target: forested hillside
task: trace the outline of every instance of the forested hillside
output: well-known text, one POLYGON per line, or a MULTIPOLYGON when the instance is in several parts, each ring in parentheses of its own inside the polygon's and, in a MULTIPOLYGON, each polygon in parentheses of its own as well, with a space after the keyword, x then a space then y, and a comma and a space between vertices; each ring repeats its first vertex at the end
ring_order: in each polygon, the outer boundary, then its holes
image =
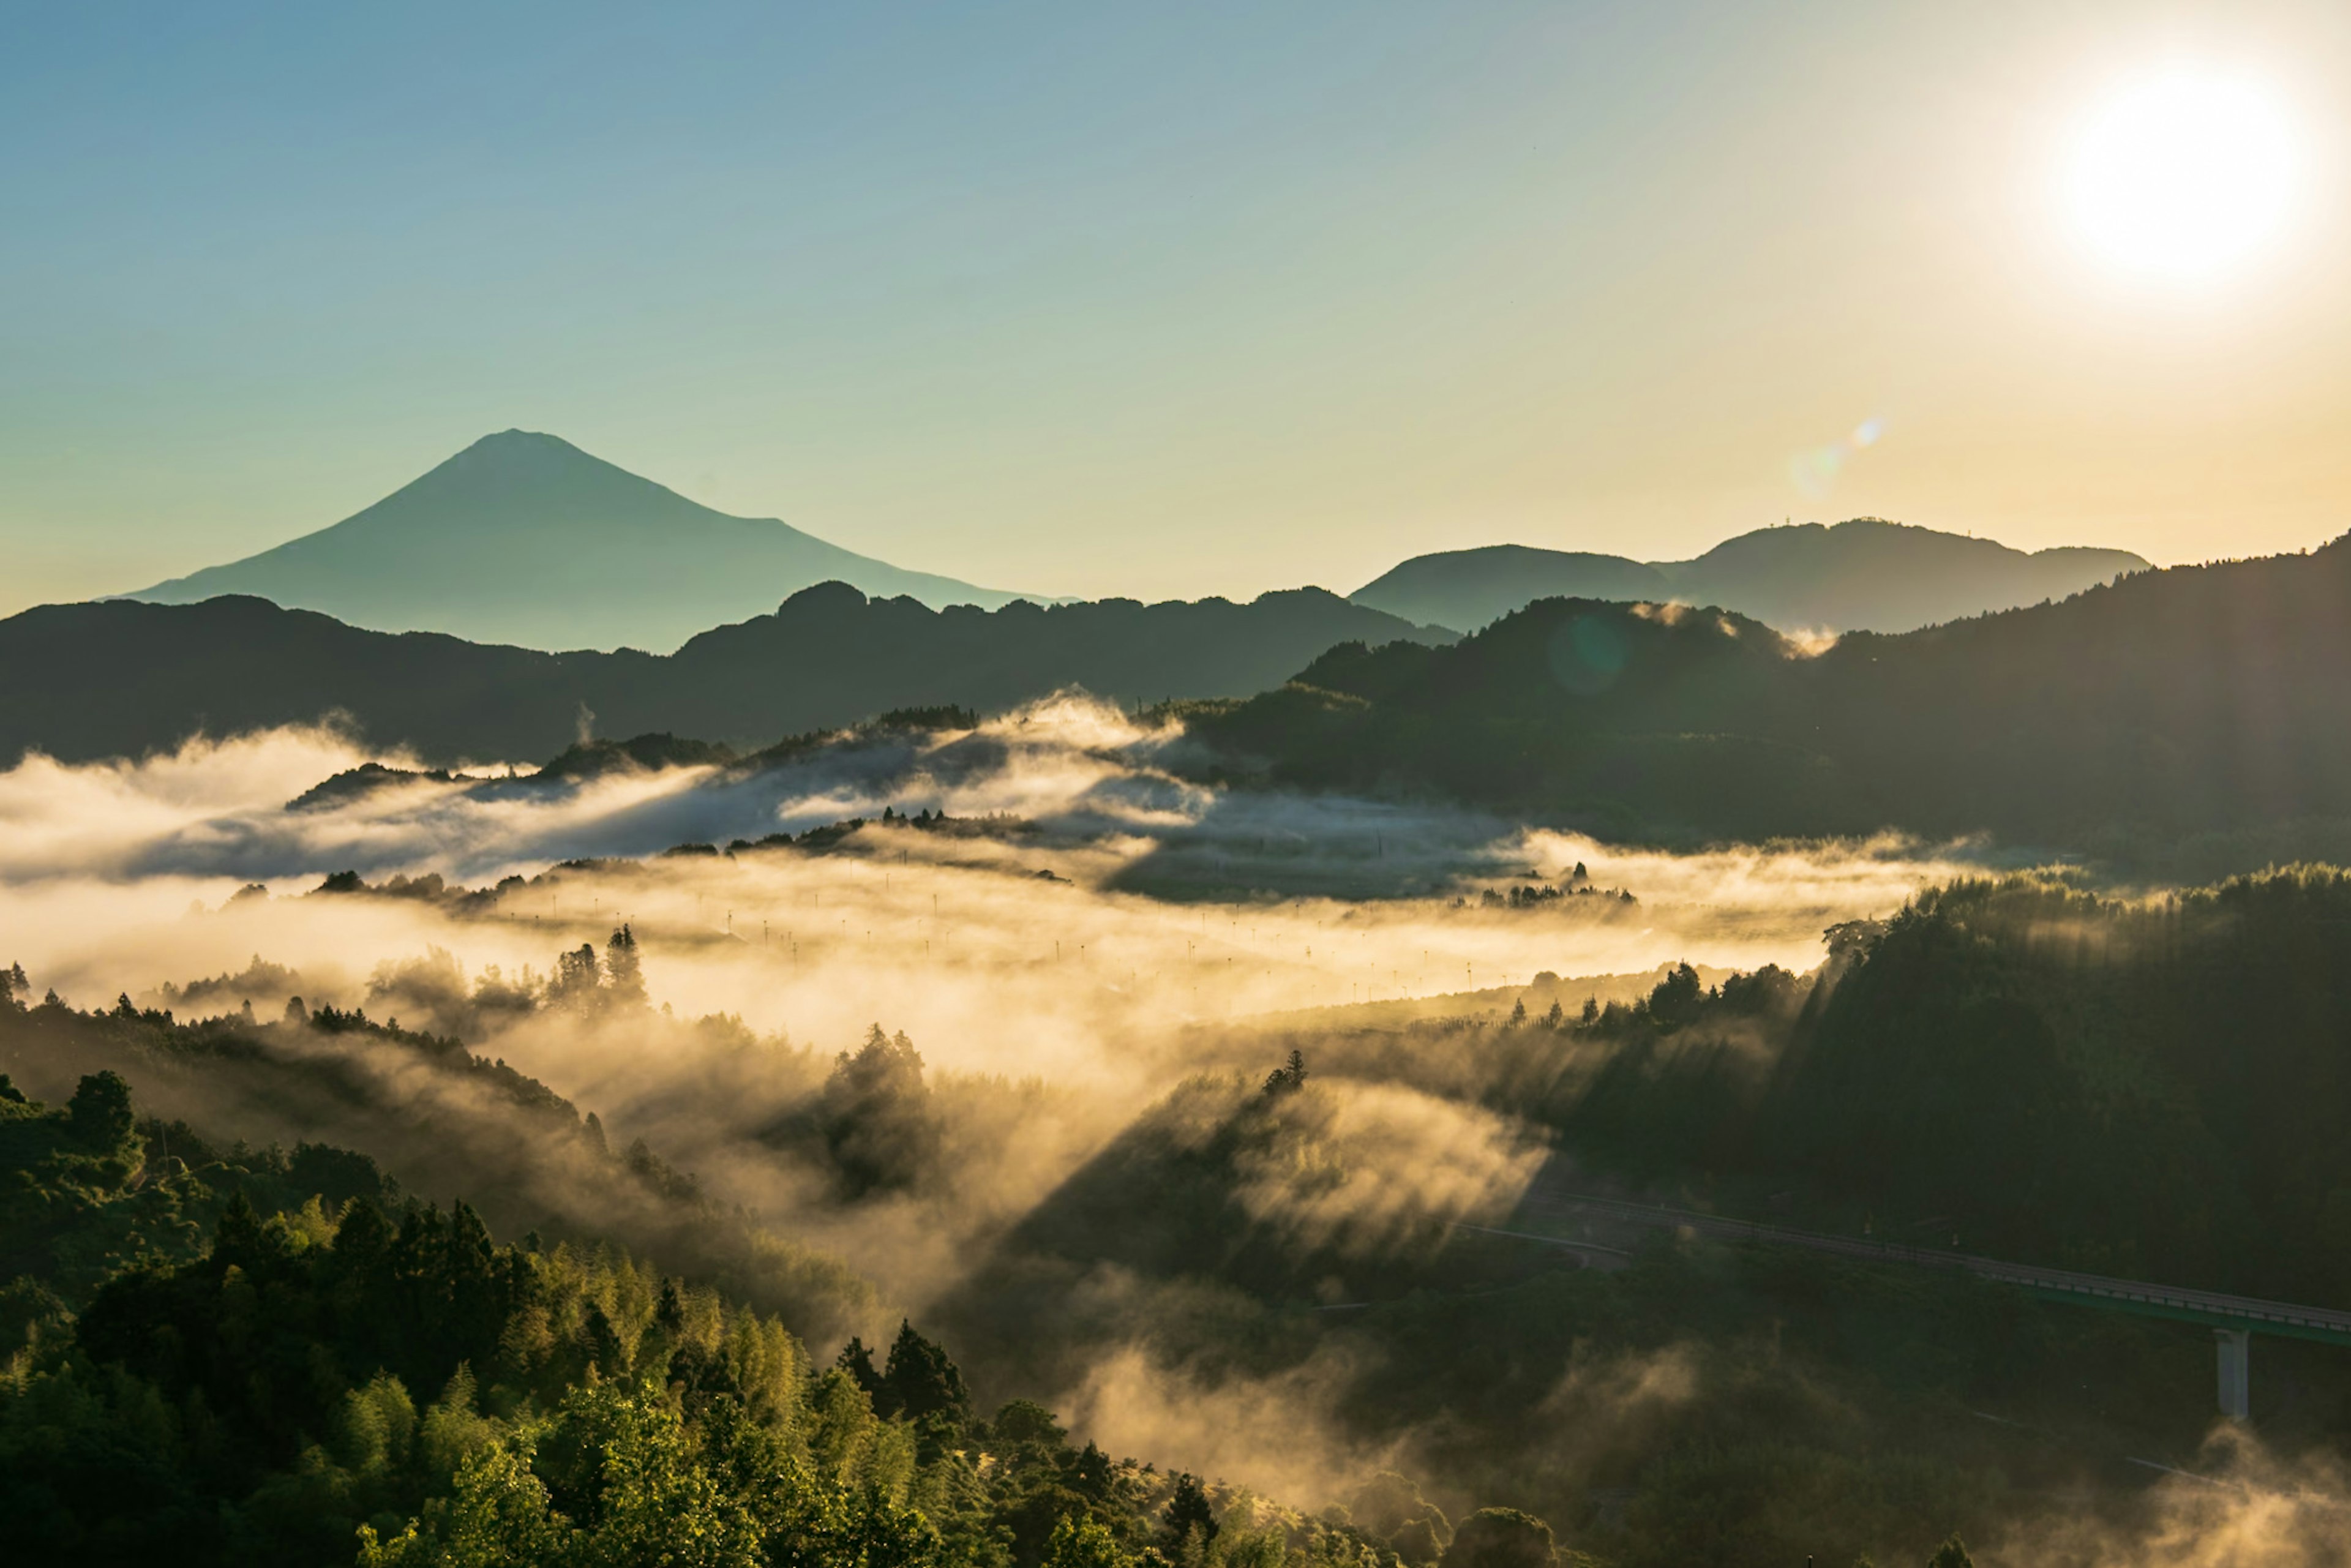
POLYGON ((2317 674, 2351 669, 2351 542, 2311 553, 2147 573, 2067 600, 1896 636, 1854 633, 1814 653, 1753 621, 1722 612, 1544 600, 1453 647, 1339 647, 1302 670, 1290 685, 1244 703, 1191 710, 1195 727, 1234 759, 1229 776, 1323 788, 1428 791, 1625 836, 1747 837, 1902 830, 1940 835, 1979 831, 2050 847, 2236 832, 2351 814, 2351 683, 2317 674))
MULTIPOLYGON (((1841 1061, 1886 1051, 1867 1030, 1901 978, 1905 936, 1992 894, 1962 888, 1883 934, 1843 932, 1833 987, 1769 972, 1706 990, 1679 974, 1635 1009, 1200 1042, 1204 1060, 1243 1051, 1274 1070, 1176 1082, 1011 1226, 956 1233, 963 1280, 883 1352, 823 1325, 860 1308, 853 1277, 729 1210, 642 1144, 614 1154, 596 1124, 539 1083, 449 1039, 321 1007, 260 1020, 231 1000, 292 979, 263 967, 173 993, 224 1011, 196 1022, 127 1001, 88 1012, 45 999, 13 968, 0 1007, 11 1359, 0 1378, 1 1539, 37 1560, 277 1563, 782 1563, 1078 1568, 1536 1568, 1592 1558, 1632 1568, 1899 1550, 1919 1560, 1956 1525, 1976 1539, 2035 1517, 2037 1477, 2081 1463, 2074 1447, 2174 1452, 2199 1431, 2209 1351, 2197 1334, 2039 1306, 1969 1281, 1662 1241, 1611 1270, 1453 1223, 1555 1145, 1599 1178, 1735 1199, 1742 1180, 1803 1186, 1806 1211, 1829 1216, 1865 1191, 1888 1224, 1943 1197, 1931 1138, 1895 1145, 1922 1187, 1815 1168, 1818 1140, 1841 1148, 1890 1101, 1882 1082, 1832 1092, 1841 1061), (1228 1423, 1299 1449, 1300 1494, 1270 1500, 1106 1454, 1064 1434, 1050 1406, 1143 1355, 1176 1433, 1228 1423), (244 1128, 318 1128, 287 1153, 144 1111, 152 1101, 244 1128), (2057 1448, 1967 1418, 1970 1405, 2064 1427, 2057 1448), (2101 1412, 2086 1425, 2047 1391, 2074 1375, 2099 1379, 2101 1412), (13 1085, 57 1085, 54 1110, 13 1085)), ((873 1035, 829 1064, 742 1040, 697 1056, 691 1025, 643 1008, 638 942, 623 932, 551 971, 452 988, 432 963, 380 969, 370 1004, 489 1030, 516 1011, 622 1030, 680 1071, 662 1097, 675 1125, 748 1124, 759 1150, 826 1174, 820 1200, 879 1247, 914 1213, 957 1216, 958 1147, 1009 1134, 971 1094, 941 1092, 905 1039, 873 1035)), ((2106 1110, 2056 1091, 1950 1145, 2010 1147, 2045 1163, 2106 1110)), ((2230 930, 2242 909, 2351 897, 2314 879, 2182 903, 2186 950, 2230 930)), ((1945 946, 2030 969, 2050 915, 2023 905, 1945 946)), ((1933 1049, 1980 1072, 2007 1038, 1962 1006, 1933 1049)), ((1997 1171, 1970 1239, 2078 1254, 2001 1222, 2013 1186, 1997 1171)), ((2137 1180, 2128 1123, 2089 1158, 2088 1198, 2137 1180)), ((2265 1387, 2337 1397, 2327 1362, 2268 1357, 2265 1387)), ((2250 1213, 2304 1186, 2298 1141, 2246 1188, 2250 1213)), ((2024 885, 1997 894, 2114 924, 2156 918, 2024 885)), ((2229 1255, 2148 1251, 2158 1266, 2228 1269, 2229 1255)), ((2251 979, 2313 1005, 2286 977, 2313 949, 2251 979)), ((2131 1528, 2134 1493, 2099 1490, 2117 1530, 2131 1528)), ((2249 1151, 2222 1142, 2210 1170, 2227 1178, 2249 1151)))
MULTIPOLYGON (((662 1239, 673 1275, 595 1231, 585 1207, 550 1217, 590 1227, 569 1240, 529 1231, 503 1245, 463 1198, 440 1207, 408 1195, 366 1155, 317 1144, 257 1149, 138 1115, 131 1085, 111 1069, 82 1076, 67 1105, 52 1110, 0 1077, 0 1552, 21 1562, 565 1565, 626 1563, 1116 1567, 1134 1562, 1367 1568, 1395 1561, 1380 1536, 1319 1521, 1069 1441, 1049 1410, 1017 1398, 986 1416, 945 1349, 904 1322, 885 1351, 853 1339, 816 1357, 787 1323, 709 1282, 741 1270, 678 1226, 662 1239)), ((271 1030, 320 1028, 316 1017, 258 1029, 239 1014, 193 1028, 122 1005, 107 1016, 25 1002, 22 970, 0 971, 0 1056, 53 1071, 59 1043, 212 1083, 258 1060, 279 1085, 336 1053, 267 1044, 271 1030)), ((329 1083, 433 1180, 482 1179, 443 1100, 432 1130, 450 1162, 398 1135, 424 1120, 387 1084, 329 1083)), ((427 1071, 488 1074, 492 1122, 570 1113, 542 1089, 442 1042, 330 1017, 330 1039, 358 1031, 423 1057, 427 1071)), ((664 1187, 726 1251, 729 1221, 643 1150, 607 1156, 590 1121, 586 1135, 616 1180, 664 1187)), ((245 1118, 271 1090, 217 1084, 226 1113, 245 1118)), ((511 1206, 519 1197, 485 1179, 483 1196, 511 1206)))
POLYGON ((1707 988, 1686 967, 1637 1005, 1395 1032, 1341 1032, 1304 1045, 1336 1071, 1396 1081, 1513 1112, 1555 1130, 1562 1150, 1601 1180, 1662 1188, 1764 1217, 1767 1195, 1857 1233, 1865 1223, 2007 1258, 2292 1301, 2351 1303, 2351 1182, 2339 1157, 2351 1130, 2351 875, 2306 868, 2151 898, 2101 898, 2036 875, 1933 889, 1891 920, 1838 928, 1828 965, 1808 977, 1769 968, 1707 988))

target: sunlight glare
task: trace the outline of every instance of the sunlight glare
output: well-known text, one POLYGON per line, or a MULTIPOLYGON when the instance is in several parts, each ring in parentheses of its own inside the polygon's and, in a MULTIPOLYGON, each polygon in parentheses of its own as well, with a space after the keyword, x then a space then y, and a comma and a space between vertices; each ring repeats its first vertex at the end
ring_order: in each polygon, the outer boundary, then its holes
POLYGON ((2294 134, 2276 98, 2255 80, 2177 69, 2138 80, 2109 98, 2085 117, 2064 166, 2061 196, 2074 232, 2089 252, 2109 267, 2143 280, 2198 284, 2226 273, 2256 255, 2284 224, 2298 181, 2300 160, 2294 134))

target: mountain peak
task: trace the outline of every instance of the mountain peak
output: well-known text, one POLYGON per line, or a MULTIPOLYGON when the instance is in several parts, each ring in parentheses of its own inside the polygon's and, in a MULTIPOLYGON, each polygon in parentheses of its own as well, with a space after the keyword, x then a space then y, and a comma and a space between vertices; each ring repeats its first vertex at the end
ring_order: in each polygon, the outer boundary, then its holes
POLYGON ((485 435, 425 473, 405 489, 448 473, 474 475, 504 472, 539 476, 572 471, 622 476, 635 484, 667 493, 666 488, 618 467, 553 434, 514 428, 485 435))
POLYGON ((472 454, 504 455, 529 452, 557 452, 584 457, 590 456, 583 450, 554 434, 517 428, 511 428, 482 436, 465 448, 460 456, 472 454))
POLYGON ((130 596, 178 603, 240 591, 382 631, 439 631, 477 641, 553 648, 630 646, 666 651, 697 632, 765 612, 794 591, 834 579, 877 597, 911 596, 931 604, 1002 604, 1015 595, 893 566, 805 534, 778 520, 724 514, 545 433, 512 428, 485 435, 390 495, 338 523, 246 559, 154 586, 130 596))

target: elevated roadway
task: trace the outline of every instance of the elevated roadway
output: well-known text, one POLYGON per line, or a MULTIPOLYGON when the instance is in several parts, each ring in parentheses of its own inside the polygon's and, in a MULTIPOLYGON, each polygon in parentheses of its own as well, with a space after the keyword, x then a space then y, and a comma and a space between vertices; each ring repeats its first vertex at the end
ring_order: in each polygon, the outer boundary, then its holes
POLYGON ((2210 1326, 2218 1340, 2220 1406, 2239 1421, 2248 1415, 2250 1336, 2254 1331, 2351 1346, 2351 1312, 2260 1299, 2019 1263, 1977 1255, 1752 1222, 1657 1205, 1571 1193, 1538 1185, 1522 1198, 1507 1228, 1468 1227, 1587 1253, 1613 1250, 1591 1239, 1591 1229, 1671 1228, 1722 1240, 1792 1247, 1860 1260, 1956 1271, 2026 1290, 2040 1297, 2210 1326), (1557 1234, 1562 1228, 1584 1230, 1583 1237, 1557 1234))

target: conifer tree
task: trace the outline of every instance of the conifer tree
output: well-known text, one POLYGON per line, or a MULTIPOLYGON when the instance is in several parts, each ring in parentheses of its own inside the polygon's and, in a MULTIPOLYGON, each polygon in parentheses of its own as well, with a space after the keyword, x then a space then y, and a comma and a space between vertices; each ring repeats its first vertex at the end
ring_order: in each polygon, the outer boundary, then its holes
POLYGON ((604 962, 608 983, 607 1000, 609 1006, 625 1009, 641 1008, 646 1005, 648 998, 636 940, 629 925, 625 923, 612 934, 608 944, 604 962))

